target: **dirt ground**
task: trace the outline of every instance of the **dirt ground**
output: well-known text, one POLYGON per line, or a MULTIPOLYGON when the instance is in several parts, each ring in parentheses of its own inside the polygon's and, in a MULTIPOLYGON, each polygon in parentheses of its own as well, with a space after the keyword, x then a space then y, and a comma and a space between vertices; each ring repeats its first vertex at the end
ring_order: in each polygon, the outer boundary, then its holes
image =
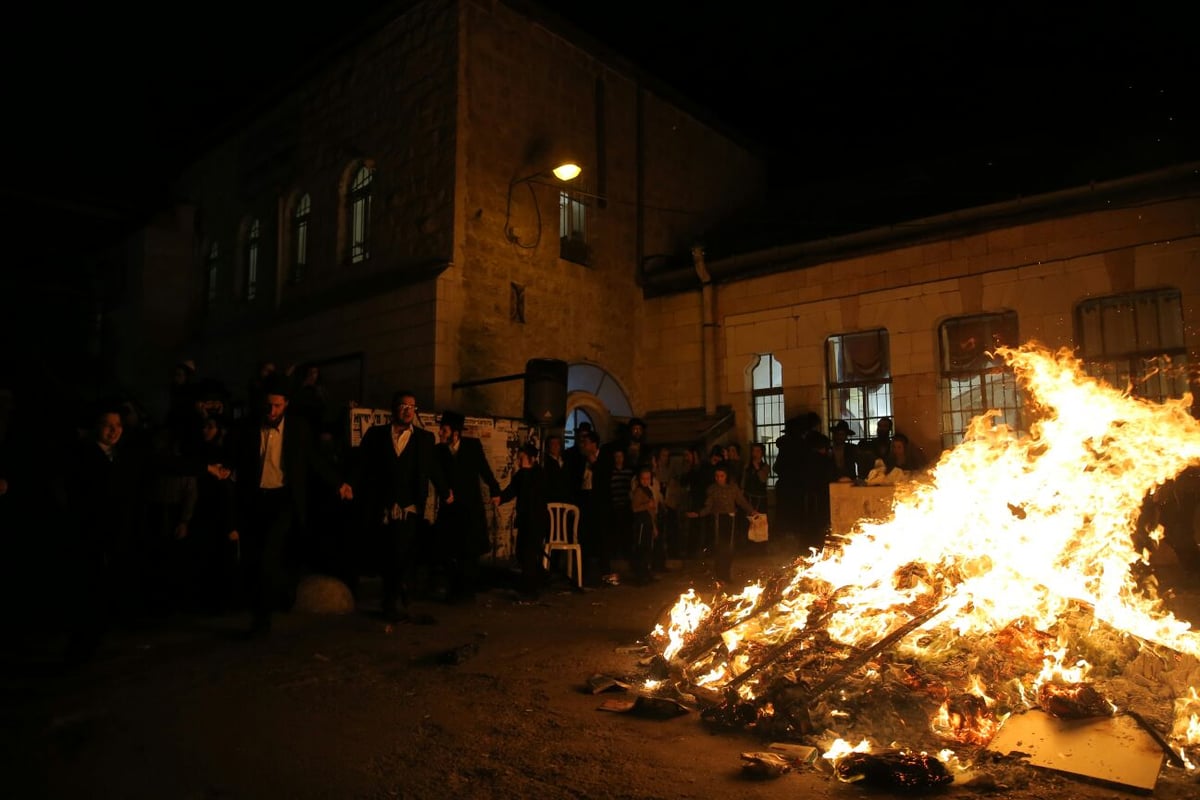
MULTIPOLYGON (((658 798, 833 798, 888 797, 889 793, 840 782, 825 770, 803 767, 769 780, 745 773, 740 753, 765 750, 768 743, 748 735, 709 730, 694 711, 664 720, 598 710, 602 702, 621 694, 592 694, 587 681, 595 673, 626 678, 643 674, 634 649, 678 596, 690 587, 711 591, 706 564, 673 562, 676 568, 648 587, 622 585, 578 593, 564 590, 547 593, 537 604, 519 604, 510 588, 493 587, 470 605, 415 604, 413 611, 433 616, 434 623, 389 626, 366 609, 343 616, 283 614, 267 640, 243 641, 234 635, 248 623, 244 616, 179 618, 151 631, 115 633, 94 662, 67 672, 57 667, 52 640, 21 640, 3 662, 3 780, 14 798, 658 798)), ((954 798, 991 794, 1007 798, 1120 798, 1131 794, 1012 762, 982 766, 976 784, 959 780, 937 794, 954 798)), ((1153 796, 1173 800, 1200 796, 1196 774, 1164 766, 1153 796)), ((738 559, 734 577, 740 581, 788 562, 790 554, 763 552, 738 559)), ((1200 596, 1181 599, 1200 610, 1200 596)))

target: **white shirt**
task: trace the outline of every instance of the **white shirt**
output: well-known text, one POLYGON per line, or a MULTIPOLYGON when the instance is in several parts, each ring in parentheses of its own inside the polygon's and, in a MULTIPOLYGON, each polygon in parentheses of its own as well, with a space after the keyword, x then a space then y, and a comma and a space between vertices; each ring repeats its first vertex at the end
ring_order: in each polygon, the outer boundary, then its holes
POLYGON ((282 488, 285 483, 282 461, 282 438, 284 430, 284 420, 281 420, 277 428, 265 426, 261 429, 260 455, 262 459, 262 466, 260 482, 260 489, 275 489, 282 488))
POLYGON ((396 456, 400 456, 406 447, 409 440, 412 434, 411 426, 399 432, 394 425, 391 430, 394 449, 396 456))

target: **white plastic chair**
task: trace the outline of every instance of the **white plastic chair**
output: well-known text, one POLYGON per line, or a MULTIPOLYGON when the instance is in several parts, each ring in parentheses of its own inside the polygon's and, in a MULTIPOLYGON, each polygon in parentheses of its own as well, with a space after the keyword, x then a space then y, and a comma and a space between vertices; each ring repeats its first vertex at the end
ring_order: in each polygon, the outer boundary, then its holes
POLYGON ((582 551, 578 535, 580 512, 579 507, 573 504, 556 502, 547 504, 550 521, 549 535, 544 552, 544 568, 549 568, 550 559, 555 551, 564 551, 567 558, 567 578, 574 578, 578 586, 582 589, 582 551))

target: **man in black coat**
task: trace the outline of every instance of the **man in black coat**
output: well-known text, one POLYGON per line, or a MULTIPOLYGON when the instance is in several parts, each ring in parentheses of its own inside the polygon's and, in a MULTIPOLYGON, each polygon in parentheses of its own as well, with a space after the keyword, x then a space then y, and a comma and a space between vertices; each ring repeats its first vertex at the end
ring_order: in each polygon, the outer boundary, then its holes
POLYGON ((382 612, 391 620, 403 620, 407 614, 399 605, 407 606, 408 600, 404 585, 415 555, 420 521, 424 512, 431 482, 445 505, 452 505, 454 501, 434 453, 435 440, 430 432, 416 426, 417 406, 414 392, 403 390, 393 394, 390 424, 373 426, 363 435, 354 471, 348 485, 343 486, 343 496, 355 497, 363 506, 368 526, 376 530, 381 552, 379 570, 383 585, 382 612))
POLYGON ((454 411, 445 411, 440 418, 440 442, 437 446, 437 460, 455 499, 439 510, 437 526, 448 577, 447 600, 451 602, 472 600, 475 594, 479 557, 491 549, 486 505, 481 490, 481 481, 490 491, 490 504, 499 505, 501 489, 493 473, 479 439, 461 436, 466 421, 463 415, 454 411))
POLYGON ((291 538, 308 522, 309 477, 314 473, 328 484, 331 493, 340 481, 331 468, 316 457, 312 433, 303 417, 288 417, 288 381, 271 377, 264 385, 261 414, 253 416, 236 432, 233 450, 235 481, 237 534, 248 579, 253 616, 251 633, 262 636, 269 632, 274 607, 288 599, 293 589, 286 575, 285 562, 291 538))
POLYGON ((120 447, 123 431, 121 408, 113 403, 100 406, 91 417, 92 427, 67 456, 61 484, 70 540, 67 550, 67 594, 71 625, 66 655, 70 661, 83 661, 94 654, 115 617, 142 612, 140 586, 145 577, 140 566, 137 520, 141 502, 141 466, 133 453, 120 447))
POLYGON ((561 435, 551 434, 545 440, 546 451, 542 468, 545 474, 546 496, 547 502, 556 502, 569 503, 573 502, 570 466, 564 455, 562 446, 563 442, 561 435))
POLYGON ((546 474, 537 462, 538 451, 535 445, 527 443, 521 447, 518 457, 519 468, 499 497, 501 504, 516 499, 515 516, 517 534, 516 553, 522 576, 520 593, 526 599, 536 599, 545 582, 545 571, 543 567, 546 540, 549 534, 549 515, 547 509, 547 483, 546 474))

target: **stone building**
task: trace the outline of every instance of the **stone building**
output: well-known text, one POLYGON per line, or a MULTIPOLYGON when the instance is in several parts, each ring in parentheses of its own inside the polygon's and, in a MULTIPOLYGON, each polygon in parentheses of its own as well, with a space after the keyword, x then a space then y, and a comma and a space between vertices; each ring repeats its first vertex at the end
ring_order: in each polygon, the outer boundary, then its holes
POLYGON ((641 356, 649 328, 641 286, 648 257, 686 249, 706 227, 762 196, 766 174, 759 154, 631 66, 531 4, 480 0, 425 0, 407 5, 385 24, 371 29, 198 162, 179 182, 188 205, 143 234, 142 302, 129 307, 123 329, 128 383, 157 386, 174 358, 193 357, 205 373, 240 391, 260 359, 320 365, 331 399, 381 407, 398 387, 411 387, 429 410, 451 407, 473 414, 520 417, 523 383, 487 379, 522 373, 529 358, 559 359, 571 364, 577 403, 586 402, 604 430, 649 402, 640 376, 657 370, 641 356), (575 180, 559 181, 549 169, 568 160, 582 168, 575 180))
POLYGON ((1200 205, 1195 164, 829 238, 790 240, 764 250, 710 247, 709 234, 763 196, 765 165, 754 150, 594 43, 522 2, 424 0, 368 33, 204 158, 182 182, 191 203, 142 235, 140 295, 120 324, 130 384, 157 385, 169 359, 186 355, 240 389, 258 359, 321 364, 332 398, 382 406, 395 387, 412 387, 426 406, 516 418, 522 414, 522 383, 487 379, 520 373, 532 357, 569 362, 571 421, 587 416, 610 436, 617 421, 636 413, 648 420, 651 441, 774 440, 786 420, 812 410, 829 424, 846 418, 858 436, 869 436, 884 415, 930 455, 957 442, 972 415, 994 407, 1020 425, 1021 403, 1010 374, 986 352, 997 343, 1075 347, 1094 369, 1155 398, 1183 393, 1189 381, 1149 369, 1150 359, 1166 355, 1177 368, 1196 363, 1200 205), (569 157, 583 168, 574 182, 558 184, 547 169, 569 157))
POLYGON ((642 396, 651 409, 729 406, 737 418, 736 439, 773 441, 785 420, 815 410, 828 425, 845 418, 856 436, 873 436, 878 417, 887 416, 931 457, 958 442, 972 416, 998 408, 1010 424, 1022 425, 1021 404, 1011 372, 986 353, 991 346, 1036 341, 1051 349, 1073 348, 1093 373, 1150 398, 1180 397, 1191 387, 1200 346, 1200 164, 1183 164, 1104 183, 970 209, 843 236, 709 258, 697 250, 691 263, 659 271, 646 281, 646 320, 654 320, 640 355, 645 363, 662 365, 642 396))

